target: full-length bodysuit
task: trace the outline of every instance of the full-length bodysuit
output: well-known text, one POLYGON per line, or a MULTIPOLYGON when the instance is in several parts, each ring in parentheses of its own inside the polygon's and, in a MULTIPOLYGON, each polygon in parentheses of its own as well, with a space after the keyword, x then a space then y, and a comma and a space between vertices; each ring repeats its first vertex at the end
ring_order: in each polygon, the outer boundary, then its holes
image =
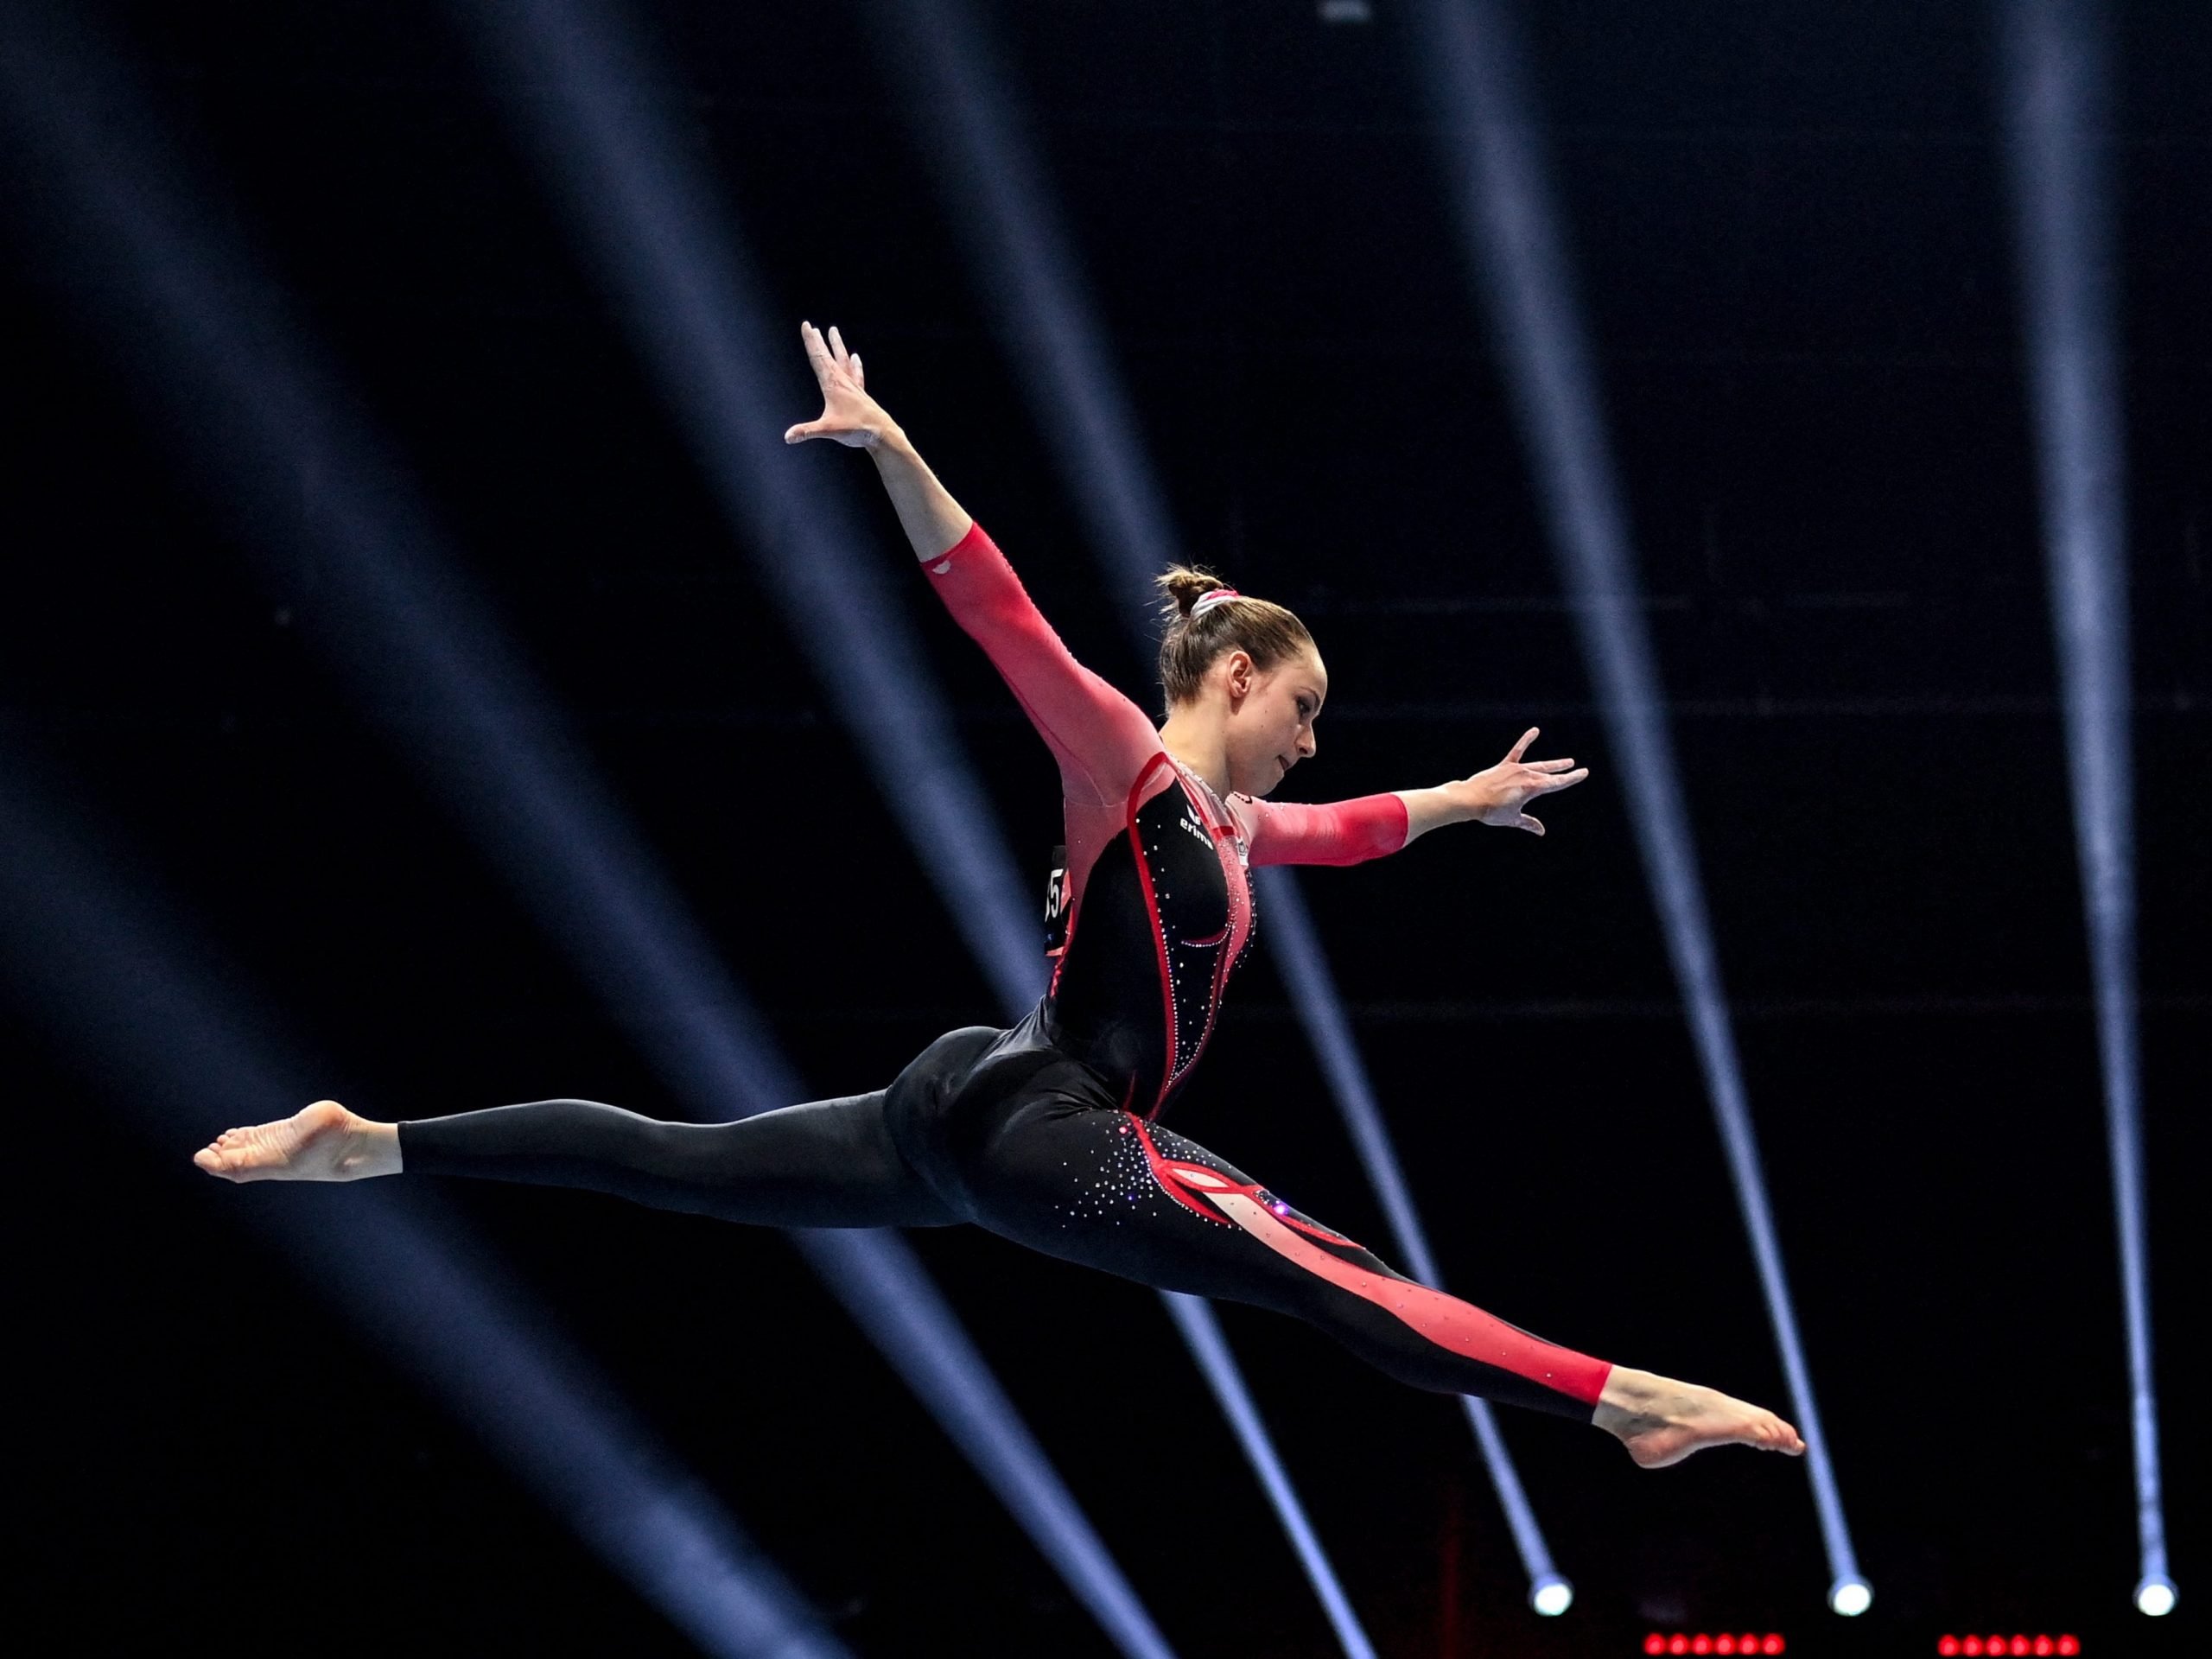
POLYGON ((1230 972, 1250 944, 1249 865, 1353 863, 1399 849, 1408 834, 1404 803, 1389 794, 1319 807, 1218 795, 1169 755, 1145 713, 1072 658, 980 526, 924 567, 955 619, 985 650, 1057 758, 1065 787, 1067 938, 1045 998, 1012 1030, 967 1027, 937 1039, 885 1090, 711 1125, 662 1122, 592 1102, 548 1101, 402 1124, 399 1137, 406 1171, 575 1185, 747 1223, 793 1226, 979 1225, 1040 1251, 1164 1288, 1264 1306, 1314 1323, 1390 1374, 1427 1389, 1471 1394, 1589 1420, 1610 1368, 1408 1280, 1156 1121, 1206 1046, 1230 972))

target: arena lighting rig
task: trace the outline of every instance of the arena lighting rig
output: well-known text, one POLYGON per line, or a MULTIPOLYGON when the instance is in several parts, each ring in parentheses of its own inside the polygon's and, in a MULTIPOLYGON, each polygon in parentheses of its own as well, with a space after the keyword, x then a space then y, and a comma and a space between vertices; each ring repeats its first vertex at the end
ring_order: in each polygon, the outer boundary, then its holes
MULTIPOLYGON (((474 1432, 516 1478, 671 1623, 715 1659, 850 1659, 846 1649, 709 1493, 615 1401, 614 1392, 476 1253, 441 1205, 383 1184, 243 1196, 232 1211, 474 1432)), ((297 1080, 317 1068, 279 1060, 248 1034, 264 1024, 210 988, 239 982, 168 931, 178 907, 152 895, 155 885, 12 765, 0 771, 0 899, 9 916, 1 966, 51 1032, 100 1083, 106 1098, 175 1158, 247 1101, 297 1097, 297 1080)))
MULTIPOLYGON (((1154 575, 1183 557, 1171 516, 1035 154, 1004 111, 1019 105, 964 0, 891 0, 867 10, 886 73, 903 85, 918 144, 938 174, 947 213, 960 232, 975 278, 1020 357, 1013 380, 1032 400, 1033 423, 1051 450, 1119 612, 1134 629, 1138 660, 1148 671, 1158 597, 1154 575)), ((1276 959, 1407 1269, 1429 1287, 1444 1286, 1294 872, 1274 868, 1255 874, 1269 916, 1261 936, 1276 959)), ((1573 1586, 1556 1568, 1489 1402, 1462 1395, 1463 1405, 1529 1581, 1529 1605, 1545 1617, 1563 1614, 1573 1603, 1573 1586)), ((1294 1537, 1303 1524, 1283 1513, 1294 1537)))
POLYGON ((2152 1352, 2143 1157, 2135 938, 2136 908, 2123 440, 2107 185, 2092 135, 2104 113, 2103 46, 2085 0, 2005 0, 2000 10, 2004 105, 2052 618, 2060 668, 2077 855, 2090 951, 2123 1293, 2139 1536, 2138 1610, 2158 1618, 2176 1605, 2165 1543, 2152 1352))
MULTIPOLYGON (((544 695, 437 557, 442 538, 397 483, 404 474, 371 434, 349 423, 330 380, 237 297, 279 291, 210 232, 215 223, 153 158, 169 150, 146 135, 136 92, 92 52, 52 38, 1 52, 5 100, 70 215, 73 244, 114 278, 81 289, 148 390, 162 400, 205 479, 253 508, 256 526, 299 534, 296 479, 324 480, 315 545, 346 626, 328 630, 334 671, 418 761, 426 779, 588 979, 619 1007, 645 995, 680 1017, 644 1027, 674 1098, 706 1116, 742 1115, 804 1097, 749 1001, 724 969, 633 830, 585 766, 544 695), (210 407, 236 419, 240 442, 223 442, 210 407)), ((791 1236, 818 1274, 1130 1659, 1166 1659, 1171 1650, 918 1262, 895 1233, 802 1230, 791 1236)))
POLYGON ((1871 1605, 1872 1587, 1859 1572, 1835 1480, 1782 1262, 1649 639, 1642 620, 1634 558, 1556 213, 1534 141, 1512 22, 1500 0, 1416 0, 1411 36, 1440 129, 1440 157, 1470 270, 1481 292, 1612 750, 1634 810, 1630 815, 1663 930, 1784 1370, 1830 1569, 1829 1607, 1854 1617, 1871 1605))
MULTIPOLYGON (((1025 1014, 1043 988, 1042 959, 1020 875, 960 747, 944 698, 898 618, 880 569, 852 550, 867 543, 839 496, 808 487, 761 404, 764 390, 790 384, 779 365, 794 356, 787 329, 771 327, 740 237, 713 193, 655 120, 623 91, 643 81, 640 56, 613 9, 586 0, 526 0, 508 9, 454 8, 489 64, 558 91, 518 103, 530 146, 574 213, 591 255, 632 302, 626 311, 739 539, 759 556, 759 566, 944 900, 1011 1019, 1025 1014)), ((1249 1399, 1225 1341, 1198 1339, 1212 1313, 1170 1307, 1171 1316, 1249 1456, 1299 1558, 1353 1659, 1370 1651, 1249 1399)), ((1112 1618, 1099 1592, 1070 1582, 1132 1654, 1160 1641, 1100 1547, 1087 1572, 1113 1571, 1121 1601, 1112 1618)))

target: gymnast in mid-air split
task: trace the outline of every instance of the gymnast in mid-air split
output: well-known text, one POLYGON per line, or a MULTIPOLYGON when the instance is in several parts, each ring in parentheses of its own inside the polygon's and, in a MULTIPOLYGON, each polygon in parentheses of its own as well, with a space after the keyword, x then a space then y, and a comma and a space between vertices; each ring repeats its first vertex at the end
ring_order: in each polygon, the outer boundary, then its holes
POLYGON ((997 547, 944 488, 866 387, 860 356, 807 323, 801 334, 824 398, 821 416, 788 429, 787 443, 827 438, 871 455, 929 583, 995 666, 1059 766, 1065 806, 1064 938, 1043 1000, 1013 1029, 967 1027, 938 1038, 885 1089, 715 1124, 665 1122, 586 1100, 551 1100, 394 1123, 371 1121, 324 1100, 285 1120, 226 1132, 194 1156, 200 1168, 233 1181, 446 1175, 590 1188, 655 1206, 779 1227, 939 1226, 970 1222, 1035 1250, 1156 1287, 1252 1304, 1306 1320, 1405 1383, 1535 1408, 1592 1423, 1619 1439, 1638 1465, 1659 1467, 1720 1443, 1802 1453, 1798 1433, 1773 1413, 1719 1393, 1563 1349, 1402 1274, 1160 1121, 1203 1053, 1255 925, 1248 870, 1268 864, 1351 864, 1391 854, 1428 830, 1466 821, 1543 833, 1526 806, 1587 776, 1569 760, 1526 760, 1533 728, 1495 766, 1456 782, 1318 806, 1267 799, 1314 744, 1329 679, 1311 635, 1292 612, 1189 569, 1160 577, 1167 619, 1158 658, 1167 715, 1162 726, 1076 661, 1038 611, 997 547))

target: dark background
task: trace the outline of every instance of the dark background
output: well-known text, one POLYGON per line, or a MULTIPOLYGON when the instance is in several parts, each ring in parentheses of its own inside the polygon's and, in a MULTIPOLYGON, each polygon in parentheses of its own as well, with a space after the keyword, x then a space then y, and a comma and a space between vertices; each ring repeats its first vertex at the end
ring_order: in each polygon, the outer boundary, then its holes
MULTIPOLYGON (((1525 7, 1541 113, 1648 594, 1662 673, 1779 1227, 1872 1611, 1854 1625, 1823 1605, 1827 1573, 1801 1467, 1727 1453, 1647 1475, 1606 1443, 1551 1420, 1508 1425, 1576 1608, 1556 1622, 1525 1607, 1525 1581, 1456 1408, 1398 1389, 1296 1326, 1230 1307, 1224 1321, 1351 1597, 1389 1654, 1628 1654, 1651 1627, 1782 1630, 1796 1652, 1930 1653, 1942 1629, 2080 1632, 2091 1653, 2183 1652, 2205 1456, 2184 1361, 2203 1336, 2179 1262, 2205 1152, 2211 29, 2201 5, 2130 5, 2113 14, 2146 1140, 2174 1573, 2182 1608, 2155 1624, 2128 1610, 2137 1571, 2110 1185, 2021 353, 1989 15, 1975 5, 1525 7)), ((0 1004, 19 1160, 10 1206, 29 1619, 79 1650, 142 1650, 197 1624, 235 1652, 680 1651, 685 1644, 235 1218, 314 1191, 218 1186, 186 1161, 204 1133, 330 1093, 378 1117, 580 1094, 673 1114, 632 1038, 569 970, 321 664, 332 614, 307 558, 289 582, 246 554, 254 531, 187 465, 167 422, 81 300, 54 186, 18 149, 3 152, 8 594, 0 605, 0 733, 140 862, 149 899, 238 964, 234 986, 271 1029, 332 1067, 149 1141, 94 1058, 0 1004)), ((986 9, 1187 546, 1313 626, 1334 675, 1319 760, 1290 791, 1312 799, 1414 785, 1487 765, 1529 722, 1595 770, 1539 840, 1472 829, 1305 887, 1449 1279, 1475 1300, 1572 1344, 1784 1402, 1754 1272, 1392 0, 1366 26, 1257 0, 986 9)), ((221 194, 208 220, 258 250, 285 309, 341 366, 778 1033, 821 1094, 884 1082, 935 1033, 995 1009, 503 116, 497 92, 438 6, 146 6, 88 14, 221 194)), ((582 1196, 502 1188, 448 1194, 862 1655, 1106 1653, 1105 1638, 779 1237, 582 1196)), ((836 322, 868 356, 872 386, 992 531, 1077 651, 1134 690, 1142 684, 864 9, 632 3, 666 64, 659 99, 741 214, 773 302, 836 322)), ((1269 1510, 1148 1293, 962 1230, 916 1238, 1035 1430, 1180 1652, 1332 1651, 1269 1510)), ((1264 950, 1176 1123, 1357 1238, 1382 1228, 1264 950)), ((908 595, 1011 842, 1040 861, 1057 836, 1052 770, 1008 699, 917 587, 908 595)), ((907 557, 864 460, 794 452, 867 504, 874 557, 907 557)), ((802 365, 762 391, 755 419, 778 428, 815 413, 802 365)))

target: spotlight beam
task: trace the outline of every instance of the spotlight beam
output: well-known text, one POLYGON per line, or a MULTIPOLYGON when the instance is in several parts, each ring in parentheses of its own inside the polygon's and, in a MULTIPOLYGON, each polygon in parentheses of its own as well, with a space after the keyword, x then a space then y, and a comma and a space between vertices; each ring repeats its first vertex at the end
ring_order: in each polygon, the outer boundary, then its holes
MULTIPOLYGON (((277 293, 243 257, 210 239, 211 218, 165 181, 133 93, 85 54, 14 44, 0 56, 10 112, 54 179, 70 247, 93 251, 112 281, 84 289, 188 448, 198 474, 246 505, 257 528, 296 524, 291 481, 312 474, 325 480, 320 552, 332 584, 331 660, 341 680, 382 723, 513 890, 616 1009, 645 999, 677 1017, 645 1028, 651 1052, 683 1108, 706 1118, 741 1116, 806 1096, 632 826, 598 783, 537 684, 442 550, 441 537, 372 434, 347 419, 331 379, 264 318, 241 310, 235 296, 277 293), (226 437, 214 410, 242 429, 226 437)), ((1168 1647, 909 1248, 894 1233, 794 1233, 800 1249, 1089 1609, 1132 1659, 1165 1659, 1168 1647)))
POLYGON ((946 912, 1004 1004, 1033 1002, 1045 980, 1039 952, 1007 944, 1032 938, 1031 906, 1000 874, 1014 863, 987 798, 961 761, 953 716, 898 615, 898 601, 844 493, 822 486, 819 469, 795 461, 768 410, 792 406, 815 389, 799 372, 792 330, 762 326, 779 314, 746 255, 729 202, 682 157, 632 89, 655 84, 613 10, 588 0, 518 0, 495 7, 460 3, 448 10, 495 76, 520 86, 505 103, 550 187, 585 232, 584 249, 625 302, 621 315, 678 414, 708 483, 747 546, 865 759, 880 775, 898 779, 884 800, 947 893, 946 912), (950 842, 937 832, 950 822, 963 827, 950 842))
MULTIPOLYGON (((684 1471, 571 1348, 537 1319, 435 1203, 377 1184, 300 1193, 263 1188, 226 1207, 486 1441, 512 1474, 645 1599, 708 1653, 726 1659, 843 1659, 849 1652, 700 1483, 684 1471)), ((296 1097, 315 1067, 281 1061, 246 1034, 257 1024, 210 988, 238 982, 167 932, 175 906, 147 899, 149 882, 116 857, 91 853, 84 830, 11 765, 0 772, 0 900, 9 948, 0 963, 45 1030, 101 1082, 105 1096, 181 1166, 185 1150, 246 1100, 296 1097)))
POLYGON ((1864 1610, 1869 1592, 1858 1568, 1785 1276, 1660 691, 1660 681, 1642 613, 1633 552, 1559 226, 1521 94, 1520 56, 1504 8, 1488 0, 1421 0, 1413 35, 1440 130, 1440 149, 1465 252, 1483 295, 1495 339, 1617 766, 1620 768, 1642 861, 1656 904, 1792 1400, 1831 1573, 1831 1604, 1839 1612, 1864 1610))
POLYGON ((1348 1659, 1376 1659, 1376 1652, 1327 1560, 1323 1547, 1310 1525, 1223 1335, 1211 1304, 1201 1297, 1162 1291, 1161 1297, 1170 1316, 1215 1385, 1215 1395, 1237 1439, 1291 1535, 1293 1546, 1348 1659))
MULTIPOLYGON (((1020 352, 1018 376, 1122 614, 1131 623, 1138 662, 1147 664, 1156 643, 1147 629, 1158 602, 1152 576, 1182 556, 1178 537, 1096 316, 1032 148, 1004 111, 1014 106, 1008 79, 963 0, 888 0, 868 10, 885 70, 902 82, 921 149, 932 165, 977 282, 1020 352)), ((1277 960, 1407 1266, 1425 1284, 1442 1286, 1294 874, 1286 868, 1257 872, 1271 920, 1261 934, 1277 960)), ((1563 1611, 1573 1592, 1557 1571, 1488 1402, 1463 1396, 1462 1402, 1537 1601, 1546 1611, 1563 1611)), ((1294 1538, 1306 1522, 1284 1515, 1294 1538)))
MULTIPOLYGON (((1287 868, 1259 872, 1268 912, 1271 944, 1293 1003, 1306 1029, 1407 1271, 1420 1282, 1440 1288, 1444 1283, 1351 1030, 1351 1023, 1303 900, 1302 891, 1287 868)), ((1459 1398, 1506 1517, 1530 1586, 1530 1604, 1547 1615, 1563 1613, 1573 1601, 1572 1585, 1556 1568, 1489 1402, 1469 1395, 1459 1398)))
POLYGON ((1141 632, 1160 603, 1152 577, 1180 557, 1178 536, 1083 278, 1033 151, 1008 115, 1011 84, 963 0, 879 0, 864 9, 884 69, 902 86, 920 149, 937 173, 952 223, 1021 371, 1014 377, 1075 504, 1118 613, 1139 628, 1139 665, 1149 672, 1152 641, 1141 632))
POLYGON ((2174 1603, 2164 1535, 2151 1321, 2135 947, 2136 907, 2124 456, 2109 212, 2111 191, 2093 134, 2107 103, 2104 44, 2086 6, 2072 0, 2008 0, 2000 9, 2006 149, 2018 252, 2044 542, 2060 673, 2078 864, 2089 947, 2123 1294, 2139 1528, 2138 1606, 2165 1611, 2174 1603))
MULTIPOLYGON (((841 521, 844 508, 799 491, 799 471, 758 416, 760 393, 745 391, 772 385, 773 338, 741 242, 704 183, 621 88, 651 83, 614 14, 582 0, 533 0, 498 14, 463 7, 491 63, 555 87, 556 95, 527 101, 528 134, 550 178, 575 210, 591 253, 615 286, 738 531, 773 579, 785 562, 766 529, 791 539, 797 519, 841 521)), ((810 541, 803 558, 821 576, 820 595, 780 582, 786 621, 824 678, 849 689, 839 698, 845 720, 863 732, 886 702, 936 709, 943 702, 887 605, 854 607, 838 595, 879 582, 874 564, 854 555, 859 537, 834 530, 810 541), (891 679, 881 664, 911 664, 891 679)), ((900 819, 932 881, 943 881, 940 849, 976 842, 963 811, 981 811, 983 792, 962 760, 947 719, 933 720, 928 739, 862 747, 887 797, 912 804, 900 819), (935 768, 939 787, 918 791, 912 774, 923 763, 935 768)), ((1008 1018, 1021 1018, 1041 990, 1037 931, 1029 922, 1017 866, 995 836, 974 855, 960 887, 944 891, 946 907, 961 915, 980 893, 987 901, 963 934, 989 973, 1008 1018)), ((1249 1399, 1225 1342, 1193 1334, 1213 1330, 1211 1316, 1169 1305, 1176 1326, 1245 1447, 1308 1577, 1341 1632, 1351 1610, 1249 1399)), ((1106 399, 1086 399, 1086 417, 1107 442, 1120 411, 1106 399)), ((1062 330, 1057 346, 1079 352, 1081 340, 1062 330)), ((1119 511, 1143 512, 1143 504, 1125 493, 1119 511)), ((1151 605, 1148 575, 1142 575, 1143 605, 1151 605)))

